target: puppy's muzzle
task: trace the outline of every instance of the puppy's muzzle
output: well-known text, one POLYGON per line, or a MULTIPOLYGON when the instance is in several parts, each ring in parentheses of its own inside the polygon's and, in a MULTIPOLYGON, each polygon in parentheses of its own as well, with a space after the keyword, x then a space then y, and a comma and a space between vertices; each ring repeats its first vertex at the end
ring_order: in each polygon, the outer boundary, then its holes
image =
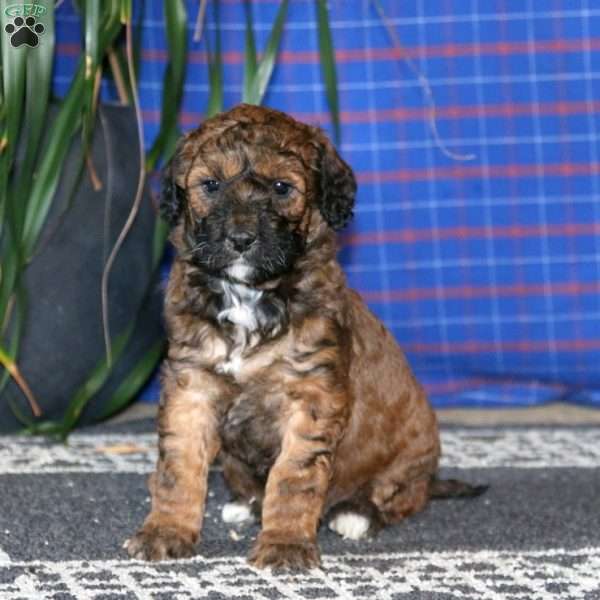
POLYGON ((234 200, 229 202, 229 213, 226 218, 225 233, 226 246, 231 250, 235 251, 242 254, 248 250, 257 239, 258 235, 258 216, 246 207, 234 200))

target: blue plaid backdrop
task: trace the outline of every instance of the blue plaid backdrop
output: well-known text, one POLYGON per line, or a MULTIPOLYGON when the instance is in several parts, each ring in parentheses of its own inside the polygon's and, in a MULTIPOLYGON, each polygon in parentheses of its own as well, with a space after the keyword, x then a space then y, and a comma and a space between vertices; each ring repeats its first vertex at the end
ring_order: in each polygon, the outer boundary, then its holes
MULTIPOLYGON (((593 1, 527 0, 453 0, 380 1, 403 48, 394 46, 372 0, 332 0, 329 4, 336 51, 342 123, 341 153, 357 172, 359 188, 355 222, 345 233, 341 258, 350 282, 394 333, 437 407, 530 405, 558 399, 600 405, 600 202, 598 129, 600 109, 600 6, 593 1), (427 78, 437 107, 437 124, 441 140, 450 152, 475 155, 471 161, 455 161, 440 150, 431 133, 424 90, 411 64, 427 78)), ((314 0, 292 0, 279 60, 265 103, 332 132, 320 70, 314 0)), ((136 8, 142 24, 141 100, 148 146, 157 133, 166 53, 161 0, 146 0, 144 12, 139 1, 136 8)), ((221 0, 226 108, 238 103, 241 95, 245 19, 240 1, 221 0)), ((205 46, 191 41, 198 3, 188 1, 190 57, 180 124, 185 131, 202 121, 208 95, 205 46)), ((81 49, 78 18, 68 0, 57 12, 58 57, 55 80, 56 93, 64 94, 81 49)), ((279 3, 274 0, 254 0, 254 13, 259 49, 263 47, 279 3)), ((157 383, 147 389, 143 398, 157 400, 157 383)), ((213 16, 209 8, 206 35, 214 36, 213 16)), ((103 97, 110 101, 115 91, 105 86, 103 97)))

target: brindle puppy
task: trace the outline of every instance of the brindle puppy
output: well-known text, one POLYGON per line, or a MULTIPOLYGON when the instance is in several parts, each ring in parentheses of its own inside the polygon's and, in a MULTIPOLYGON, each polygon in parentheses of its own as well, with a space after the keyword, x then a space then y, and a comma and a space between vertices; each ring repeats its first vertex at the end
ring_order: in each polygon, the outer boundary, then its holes
POLYGON ((240 521, 259 513, 263 527, 249 558, 257 566, 305 568, 320 564, 316 530, 325 513, 331 514, 329 526, 343 536, 358 539, 379 526, 399 520, 422 509, 435 496, 478 495, 482 488, 435 479, 440 447, 435 415, 394 339, 353 290, 349 289, 336 257, 336 234, 351 218, 356 186, 352 171, 320 130, 300 123, 278 111, 243 104, 208 121, 182 139, 168 171, 162 209, 172 228, 171 239, 177 251, 167 291, 165 312, 170 344, 163 371, 163 392, 159 416, 159 461, 149 481, 153 508, 139 532, 127 543, 130 556, 152 560, 191 556, 202 525, 209 467, 219 453, 234 502, 224 507, 225 521, 240 521))

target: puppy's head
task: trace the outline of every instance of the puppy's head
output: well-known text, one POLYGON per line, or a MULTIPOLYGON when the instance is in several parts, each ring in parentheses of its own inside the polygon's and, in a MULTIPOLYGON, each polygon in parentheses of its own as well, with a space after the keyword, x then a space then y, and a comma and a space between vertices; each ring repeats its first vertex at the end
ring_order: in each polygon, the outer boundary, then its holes
POLYGON ((336 230, 345 226, 352 216, 356 183, 351 169, 339 156, 331 143, 320 130, 298 122, 281 112, 256 106, 242 105, 206 121, 203 125, 180 140, 173 160, 166 169, 161 212, 173 229, 172 239, 181 254, 207 273, 251 284, 262 283, 290 271, 309 245, 332 229, 336 230))

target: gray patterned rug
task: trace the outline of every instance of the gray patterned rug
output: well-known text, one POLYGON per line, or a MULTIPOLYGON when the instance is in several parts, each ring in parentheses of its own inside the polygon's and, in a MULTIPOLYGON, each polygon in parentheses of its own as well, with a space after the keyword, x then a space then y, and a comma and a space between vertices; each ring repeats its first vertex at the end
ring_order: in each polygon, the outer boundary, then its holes
POLYGON ((197 558, 149 565, 127 559, 121 544, 140 523, 149 508, 145 480, 155 461, 155 437, 148 422, 114 428, 97 428, 73 435, 68 446, 52 445, 42 440, 13 437, 0 438, 0 600, 211 599, 394 599, 543 600, 600 599, 600 428, 443 428, 443 475, 491 485, 490 489, 481 499, 434 502, 422 513, 380 533, 375 540, 354 542, 341 539, 324 526, 319 533, 324 568, 301 575, 279 575, 250 568, 243 559, 258 531, 255 525, 237 528, 222 523, 219 512, 228 498, 219 469, 212 470, 206 522, 197 558))

